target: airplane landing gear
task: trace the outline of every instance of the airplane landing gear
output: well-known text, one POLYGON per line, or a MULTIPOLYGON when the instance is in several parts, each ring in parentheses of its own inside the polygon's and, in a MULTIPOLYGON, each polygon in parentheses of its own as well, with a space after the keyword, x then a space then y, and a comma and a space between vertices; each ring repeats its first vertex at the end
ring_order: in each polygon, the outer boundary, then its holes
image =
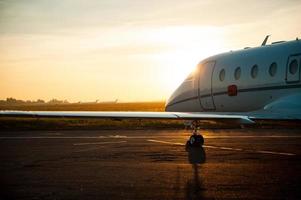
POLYGON ((192 135, 187 142, 188 145, 192 147, 202 147, 202 146, 204 143, 204 139, 202 135, 192 135))
POLYGON ((191 125, 192 129, 193 127, 193 132, 186 144, 187 147, 202 147, 202 146, 204 143, 204 137, 200 134, 198 132, 199 124, 198 126, 198 121, 193 121, 191 125))

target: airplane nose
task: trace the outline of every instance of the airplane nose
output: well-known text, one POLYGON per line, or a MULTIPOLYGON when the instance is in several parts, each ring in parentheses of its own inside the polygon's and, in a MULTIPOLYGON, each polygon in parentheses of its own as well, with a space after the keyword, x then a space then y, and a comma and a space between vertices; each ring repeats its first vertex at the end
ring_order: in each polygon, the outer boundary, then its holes
POLYGON ((193 111, 193 107, 198 100, 196 97, 197 87, 195 89, 195 79, 191 77, 193 75, 189 75, 179 86, 172 94, 167 101, 165 105, 165 111, 174 112, 179 112, 183 111, 184 112, 193 111))
POLYGON ((165 104, 165 110, 166 112, 170 111, 169 108, 172 103, 171 97, 170 99, 169 97, 165 104))
POLYGON ((172 93, 172 94, 168 99, 165 104, 165 111, 170 111, 168 112, 173 111, 171 107, 175 102, 178 95, 178 90, 177 90, 172 93))

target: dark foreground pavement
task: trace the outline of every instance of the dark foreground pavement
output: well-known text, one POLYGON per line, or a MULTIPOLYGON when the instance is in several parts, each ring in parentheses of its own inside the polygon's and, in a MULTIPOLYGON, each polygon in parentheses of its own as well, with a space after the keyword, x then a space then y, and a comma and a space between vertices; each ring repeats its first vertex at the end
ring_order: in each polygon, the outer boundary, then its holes
POLYGON ((5 132, 0 133, 0 199, 301 199, 301 130, 277 130, 241 129, 239 130, 209 130, 204 132, 206 146, 202 149, 185 149, 184 144, 189 135, 188 131, 168 130, 132 130, 68 131, 5 132))

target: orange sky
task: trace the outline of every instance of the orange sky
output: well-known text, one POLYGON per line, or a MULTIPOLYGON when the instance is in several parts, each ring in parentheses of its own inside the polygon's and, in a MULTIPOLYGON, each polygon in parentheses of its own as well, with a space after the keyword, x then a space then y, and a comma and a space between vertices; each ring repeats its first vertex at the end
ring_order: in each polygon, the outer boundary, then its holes
POLYGON ((192 0, 185 2, 181 0, 152 1, 114 0, 107 1, 95 0, 86 1, 82 0, 39 0, 17 1, 0 1, 0 100, 9 97, 34 100, 39 98, 47 100, 54 98, 72 101, 92 101, 96 100, 105 101, 117 99, 121 101, 142 101, 165 100, 177 86, 201 59, 220 52, 242 48, 246 46, 258 46, 267 34, 272 34, 271 40, 291 40, 301 36, 301 3, 297 0, 270 0, 266 1, 252 0, 243 1, 231 0, 221 0, 217 1, 205 0, 200 1, 192 0))

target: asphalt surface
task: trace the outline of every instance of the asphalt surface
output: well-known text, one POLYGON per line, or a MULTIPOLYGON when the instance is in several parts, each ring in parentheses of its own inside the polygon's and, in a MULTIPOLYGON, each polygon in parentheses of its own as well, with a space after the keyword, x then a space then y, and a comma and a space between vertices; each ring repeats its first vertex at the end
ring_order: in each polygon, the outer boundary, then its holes
POLYGON ((237 129, 235 130, 204 130, 205 142, 204 148, 194 148, 186 149, 184 145, 190 133, 185 130, 110 130, 88 131, 52 131, 0 132, 0 199, 301 199, 301 130, 271 129, 267 130, 253 129, 237 129))

